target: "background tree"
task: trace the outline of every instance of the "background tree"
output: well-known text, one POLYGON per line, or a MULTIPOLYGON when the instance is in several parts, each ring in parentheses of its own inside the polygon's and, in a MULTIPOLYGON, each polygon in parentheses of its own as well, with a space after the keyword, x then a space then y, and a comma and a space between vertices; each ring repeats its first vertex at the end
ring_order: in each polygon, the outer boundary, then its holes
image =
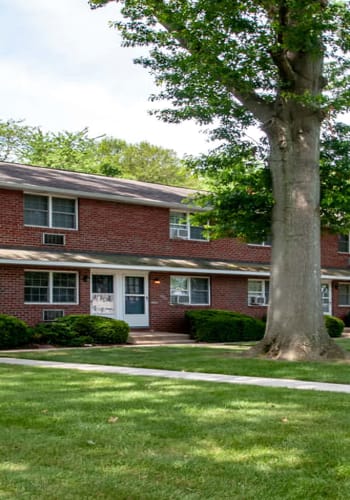
POLYGON ((0 121, 0 161, 13 161, 54 168, 121 177, 142 181, 167 184, 188 187, 199 187, 201 183, 186 167, 184 161, 178 157, 174 151, 144 142, 136 144, 130 144, 120 139, 106 136, 91 138, 87 128, 77 132, 64 131, 55 133, 51 132, 43 132, 40 128, 24 125, 22 121, 0 121))
MULTIPOLYGON (((216 0, 125 0, 119 2, 124 20, 113 24, 121 31, 125 45, 146 45, 150 47, 150 55, 138 61, 152 72, 162 91, 152 99, 167 99, 171 105, 158 114, 165 120, 176 121, 192 118, 203 124, 219 122, 211 136, 224 140, 230 145, 239 141, 247 126, 259 124, 267 138, 269 146, 269 165, 273 190, 271 295, 265 338, 251 351, 252 355, 264 354, 269 356, 290 359, 316 359, 343 356, 342 352, 326 334, 322 314, 320 284, 320 213, 319 146, 321 125, 328 114, 349 108, 349 80, 350 18, 348 3, 344 1, 310 0, 216 0)), ((110 0, 90 0, 90 5, 97 6, 105 4, 110 0)))

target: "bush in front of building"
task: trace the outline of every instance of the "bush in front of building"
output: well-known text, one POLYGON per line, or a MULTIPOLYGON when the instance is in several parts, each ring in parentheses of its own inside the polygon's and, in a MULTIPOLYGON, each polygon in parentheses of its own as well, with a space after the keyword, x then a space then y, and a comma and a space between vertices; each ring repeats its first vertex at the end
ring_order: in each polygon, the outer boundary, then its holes
POLYGON ((31 340, 36 343, 70 347, 79 347, 88 344, 119 344, 126 343, 129 332, 129 326, 126 322, 98 316, 86 315, 68 315, 57 319, 49 323, 40 323, 33 328, 31 340))
POLYGON ((69 324, 60 323, 56 320, 48 323, 38 323, 32 330, 31 340, 33 343, 53 345, 57 346, 76 347, 80 347, 88 343, 92 343, 93 341, 92 337, 86 337, 82 336, 77 332, 73 330, 69 324))
POLYGON ((335 338, 335 337, 339 337, 342 335, 345 325, 344 321, 334 316, 326 315, 325 318, 325 323, 329 336, 335 338))
POLYGON ((186 319, 189 323, 191 337, 200 342, 221 342, 256 341, 262 339, 264 335, 265 325, 263 321, 240 313, 223 310, 206 309, 204 310, 186 311, 185 315, 186 319))
POLYGON ((27 324, 23 321, 15 317, 8 315, 4 314, 0 314, 0 349, 10 349, 18 347, 24 345, 28 343, 30 337, 30 333, 27 324))
POLYGON ((124 321, 106 317, 83 314, 81 315, 69 315, 55 320, 55 323, 68 326, 73 331, 80 337, 88 337, 92 339, 91 343, 102 344, 121 344, 126 343, 129 333, 129 325, 124 321))

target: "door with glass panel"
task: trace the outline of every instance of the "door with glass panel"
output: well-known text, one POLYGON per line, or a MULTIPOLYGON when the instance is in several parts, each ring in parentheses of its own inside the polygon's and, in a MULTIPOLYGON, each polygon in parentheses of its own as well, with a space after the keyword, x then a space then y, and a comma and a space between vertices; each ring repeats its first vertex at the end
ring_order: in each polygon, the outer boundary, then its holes
POLYGON ((91 313, 95 315, 114 317, 116 313, 115 301, 114 284, 114 276, 106 274, 93 274, 92 277, 91 313))
POLYGON ((321 285, 321 290, 322 304, 323 314, 331 315, 332 313, 332 308, 331 291, 331 287, 329 282, 323 282, 321 285))
POLYGON ((148 301, 148 283, 147 276, 137 275, 126 275, 123 280, 124 296, 124 320, 132 327, 145 327, 149 326, 148 301))

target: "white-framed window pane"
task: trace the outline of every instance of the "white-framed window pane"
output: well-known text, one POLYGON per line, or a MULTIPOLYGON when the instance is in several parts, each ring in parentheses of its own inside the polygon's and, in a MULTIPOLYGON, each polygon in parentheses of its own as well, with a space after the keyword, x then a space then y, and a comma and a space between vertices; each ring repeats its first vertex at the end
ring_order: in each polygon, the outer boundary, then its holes
POLYGON ((46 227, 49 226, 49 208, 48 197, 44 196, 36 195, 24 194, 24 221, 25 225, 42 226, 46 227))
POLYGON ((345 234, 347 235, 338 235, 338 251, 340 252, 349 253, 349 234, 345 234))
POLYGON ((209 304, 209 278, 191 278, 190 285, 191 283, 191 304, 202 304, 206 305, 209 304))
POLYGON ((170 212, 170 238, 179 239, 188 239, 188 233, 187 214, 184 212, 170 212))
POLYGON ((52 226, 55 227, 73 229, 76 227, 76 203, 74 199, 56 198, 52 198, 52 226))
POLYGON ((170 295, 171 303, 176 304, 189 304, 189 279, 184 277, 171 277, 170 291, 170 295))
POLYGON ((76 303, 76 275, 72 273, 53 273, 53 290, 52 288, 53 296, 53 302, 58 303, 76 303))
POLYGON ((25 276, 24 297, 25 302, 37 302, 42 303, 49 302, 49 272, 25 272, 25 276))
POLYGON ((201 240, 206 240, 205 236, 203 234, 203 227, 201 226, 190 226, 190 239, 201 240))
POLYGON ((346 284, 340 284, 338 290, 338 301, 339 305, 344 306, 350 306, 350 285, 346 284))
POLYGON ((269 280, 248 280, 248 305, 268 305, 269 299, 269 280))

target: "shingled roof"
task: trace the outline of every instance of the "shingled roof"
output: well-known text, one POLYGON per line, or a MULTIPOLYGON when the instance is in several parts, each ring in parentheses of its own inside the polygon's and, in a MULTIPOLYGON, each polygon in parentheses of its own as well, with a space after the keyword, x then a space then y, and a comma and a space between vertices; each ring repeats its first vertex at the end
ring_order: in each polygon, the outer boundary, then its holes
POLYGON ((185 209, 189 204, 188 199, 195 194, 194 190, 132 180, 108 177, 77 172, 67 171, 14 163, 0 162, 0 188, 15 189, 55 194, 63 194, 71 196, 119 201, 126 203, 168 207, 185 209))

